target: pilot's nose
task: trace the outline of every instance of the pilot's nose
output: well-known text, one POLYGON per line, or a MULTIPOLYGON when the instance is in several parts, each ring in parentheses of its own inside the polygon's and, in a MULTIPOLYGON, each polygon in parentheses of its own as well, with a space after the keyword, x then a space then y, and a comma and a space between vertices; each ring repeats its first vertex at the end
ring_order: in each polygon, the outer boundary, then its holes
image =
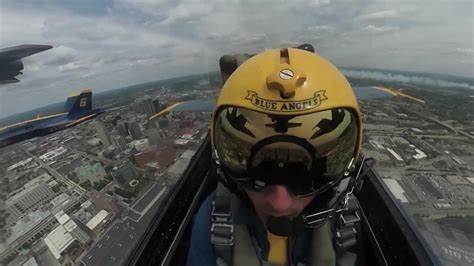
POLYGON ((267 203, 273 210, 276 214, 280 214, 285 215, 288 213, 286 213, 290 208, 293 202, 293 198, 292 196, 288 191, 286 187, 279 185, 269 186, 265 191, 265 198, 267 203))

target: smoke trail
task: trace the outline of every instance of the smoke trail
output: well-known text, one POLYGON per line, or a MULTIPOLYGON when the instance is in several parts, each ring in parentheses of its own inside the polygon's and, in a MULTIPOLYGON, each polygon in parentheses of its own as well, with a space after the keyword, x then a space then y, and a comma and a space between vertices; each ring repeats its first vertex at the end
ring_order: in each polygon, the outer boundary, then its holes
POLYGON ((456 87, 461 88, 470 89, 474 90, 474 86, 468 83, 451 81, 443 79, 437 79, 425 76, 417 75, 407 75, 396 73, 391 73, 379 71, 360 70, 346 69, 342 69, 342 71, 347 77, 352 78, 361 78, 381 81, 392 82, 396 82, 412 84, 429 86, 444 87, 456 87))

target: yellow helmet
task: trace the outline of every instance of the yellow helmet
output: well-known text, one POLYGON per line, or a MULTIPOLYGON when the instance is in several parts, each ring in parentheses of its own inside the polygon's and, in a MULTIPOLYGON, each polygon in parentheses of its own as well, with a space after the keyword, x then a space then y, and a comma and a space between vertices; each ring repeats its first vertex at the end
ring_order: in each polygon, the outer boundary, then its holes
POLYGON ((211 138, 214 154, 227 179, 245 184, 248 189, 258 189, 270 184, 286 184, 295 195, 303 196, 324 191, 335 184, 353 167, 359 152, 362 136, 362 126, 359 108, 351 86, 338 69, 328 61, 313 53, 295 48, 269 50, 254 56, 241 64, 226 81, 218 98, 211 125, 211 138))

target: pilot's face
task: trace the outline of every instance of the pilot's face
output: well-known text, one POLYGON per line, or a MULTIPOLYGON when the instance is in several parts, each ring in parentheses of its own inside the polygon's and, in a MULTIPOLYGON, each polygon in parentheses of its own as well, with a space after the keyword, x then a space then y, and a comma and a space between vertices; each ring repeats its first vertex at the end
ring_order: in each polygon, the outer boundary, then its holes
POLYGON ((306 197, 296 197, 288 192, 286 187, 279 185, 267 186, 263 191, 257 192, 248 190, 246 191, 253 204, 256 211, 263 223, 266 223, 269 216, 277 217, 284 216, 291 218, 298 216, 309 203, 314 199, 314 195, 306 197))

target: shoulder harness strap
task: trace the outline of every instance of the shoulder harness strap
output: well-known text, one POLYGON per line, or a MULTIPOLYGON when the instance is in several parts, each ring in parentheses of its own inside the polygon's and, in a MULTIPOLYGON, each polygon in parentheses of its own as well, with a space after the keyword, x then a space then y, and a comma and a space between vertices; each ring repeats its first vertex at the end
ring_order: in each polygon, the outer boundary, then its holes
POLYGON ((357 226, 360 221, 360 217, 358 213, 359 204, 356 198, 352 193, 347 193, 344 204, 345 208, 337 215, 333 231, 334 231, 333 236, 336 252, 338 256, 342 255, 346 251, 356 245, 357 230, 357 226))
POLYGON ((232 264, 232 250, 234 243, 234 226, 232 221, 231 204, 231 194, 224 185, 218 182, 215 199, 212 203, 211 220, 211 242, 214 246, 216 257, 221 259, 228 265, 232 264))

